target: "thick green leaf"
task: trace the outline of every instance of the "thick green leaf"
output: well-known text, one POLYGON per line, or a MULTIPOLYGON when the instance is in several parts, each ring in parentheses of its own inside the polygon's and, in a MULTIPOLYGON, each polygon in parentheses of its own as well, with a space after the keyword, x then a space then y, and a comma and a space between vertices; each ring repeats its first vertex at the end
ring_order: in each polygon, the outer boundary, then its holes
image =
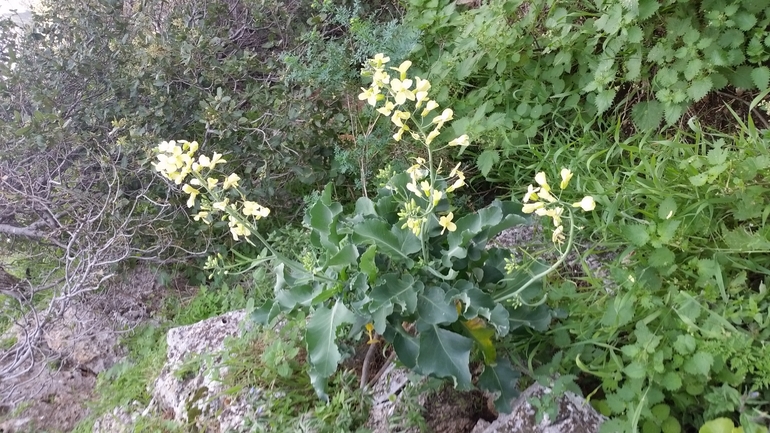
POLYGON ((321 199, 317 200, 310 209, 304 221, 312 227, 311 238, 311 243, 319 248, 323 248, 332 253, 336 253, 339 248, 339 244, 341 237, 336 231, 338 216, 342 211, 342 207, 339 203, 331 202, 331 184, 325 190, 321 199))
POLYGON ((422 292, 424 286, 421 281, 415 282, 413 277, 409 274, 401 275, 394 273, 390 273, 382 276, 378 285, 374 287, 371 294, 372 302, 369 307, 370 312, 374 312, 384 307, 395 305, 401 306, 403 314, 408 315, 416 312, 418 295, 422 292))
POLYGON ((377 246, 375 245, 370 245, 364 253, 360 257, 360 261, 359 266, 360 270, 366 274, 370 283, 374 282, 378 274, 378 270, 375 261, 377 246))
POLYGON ((372 215, 377 215, 374 202, 366 197, 360 197, 356 202, 355 209, 355 213, 363 216, 372 215))
POLYGON ((496 350, 494 345, 493 338, 495 335, 495 330, 492 328, 487 326, 483 319, 477 317, 477 318, 467 321, 460 321, 461 326, 463 327, 464 333, 474 340, 480 349, 487 365, 494 364, 496 359, 496 350))
POLYGON ((452 301, 446 298, 445 293, 440 287, 430 287, 418 296, 417 305, 417 309, 420 321, 431 325, 448 324, 455 322, 458 317, 457 309, 452 301))
POLYGON ((501 359, 495 365, 491 365, 486 366, 484 371, 479 377, 478 386, 482 389, 494 394, 500 393, 495 400, 495 407, 498 412, 503 413, 510 413, 512 409, 512 403, 519 395, 517 388, 517 384, 520 374, 512 368, 510 362, 506 359, 501 359))
POLYGON ((326 265, 330 267, 345 267, 350 265, 355 264, 358 258, 358 251, 356 247, 352 244, 347 244, 341 249, 333 256, 329 259, 326 265))
POLYGON ((419 340, 420 349, 417 362, 424 374, 431 375, 441 378, 452 378, 455 388, 461 390, 472 390, 471 376, 469 368, 470 352, 472 345, 472 340, 454 332, 436 326, 432 326, 420 333, 419 340))
POLYGON ((391 230, 391 226, 384 221, 374 220, 367 220, 357 224, 354 228, 353 241, 356 243, 371 244, 376 245, 380 252, 386 254, 395 260, 406 262, 408 267, 413 266, 413 260, 408 256, 421 250, 420 240, 409 232, 397 229, 397 226, 393 226, 395 233, 391 230))
POLYGON ((422 371, 417 364, 417 359, 420 352, 420 344, 418 339, 408 334, 402 328, 398 331, 397 329, 393 342, 394 349, 401 363, 408 368, 422 375, 422 371))
POLYGON ((307 351, 314 371, 321 379, 327 378, 335 372, 341 357, 336 340, 336 332, 338 327, 345 323, 354 324, 356 317, 340 300, 330 309, 324 306, 317 308, 308 322, 306 334, 307 351))

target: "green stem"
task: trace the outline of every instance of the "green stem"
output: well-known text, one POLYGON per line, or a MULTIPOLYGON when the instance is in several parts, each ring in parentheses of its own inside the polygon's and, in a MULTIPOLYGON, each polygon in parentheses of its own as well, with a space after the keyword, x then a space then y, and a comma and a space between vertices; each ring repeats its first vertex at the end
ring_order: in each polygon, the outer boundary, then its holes
MULTIPOLYGON (((503 302, 519 295, 524 290, 532 284, 554 271, 565 261, 567 256, 572 248, 574 237, 574 227, 573 214, 571 209, 568 208, 569 214, 567 218, 570 226, 569 237, 566 247, 559 259, 550 267, 544 271, 530 278, 531 279, 514 292, 509 294, 503 294, 497 298, 494 298, 495 302, 503 302)), ((499 282, 511 281, 510 277, 502 280, 499 282)))

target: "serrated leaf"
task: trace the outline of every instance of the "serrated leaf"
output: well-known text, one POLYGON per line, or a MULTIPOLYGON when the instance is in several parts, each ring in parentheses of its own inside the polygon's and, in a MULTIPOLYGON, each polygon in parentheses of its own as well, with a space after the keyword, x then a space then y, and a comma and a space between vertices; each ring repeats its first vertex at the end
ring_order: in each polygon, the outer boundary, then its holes
POLYGON ((643 246, 648 243, 650 239, 650 235, 647 231, 647 226, 639 224, 630 224, 623 226, 622 231, 625 238, 638 247, 643 246))
POLYGON ((495 335, 495 331, 492 327, 487 327, 485 321, 478 317, 467 321, 461 321, 460 324, 465 329, 465 334, 471 337, 478 345, 484 357, 485 364, 489 365, 495 363, 496 357, 496 350, 492 339, 495 335))
POLYGON ((674 349, 681 355, 688 355, 694 352, 696 348, 696 341, 694 337, 688 334, 680 334, 677 338, 673 344, 674 349))
POLYGON ((356 316, 340 300, 330 309, 322 305, 316 309, 308 323, 306 333, 307 350, 312 368, 319 379, 314 385, 319 395, 323 395, 323 388, 319 389, 321 385, 325 385, 325 379, 332 375, 336 370, 341 357, 336 340, 336 332, 338 327, 345 323, 354 324, 356 316))
POLYGON ((493 366, 487 365, 484 371, 479 377, 478 386, 482 389, 494 394, 500 393, 495 400, 495 407, 498 412, 503 413, 510 413, 512 409, 512 404, 519 395, 517 384, 520 374, 512 368, 510 362, 505 359, 501 359, 493 366))
POLYGON ((611 107, 616 95, 616 91, 613 89, 606 89, 596 95, 594 102, 597 108, 599 114, 603 113, 611 107))
POLYGON ((675 260, 675 254, 666 247, 661 247, 654 250, 652 254, 649 256, 648 261, 649 265, 657 268, 664 269, 672 266, 675 260))
POLYGON ((424 374, 442 378, 452 378, 456 389, 467 390, 472 389, 471 376, 469 368, 470 352, 472 345, 472 340, 454 332, 436 326, 432 326, 420 333, 420 350, 417 360, 417 364, 424 374))
POLYGON ((673 217, 677 209, 677 205, 675 200, 671 197, 667 197, 659 204, 657 213, 658 217, 663 220, 667 220, 673 217))
POLYGON ((770 82, 770 68, 765 66, 761 66, 753 69, 751 75, 753 83, 757 86, 760 91, 767 89, 770 82))
POLYGON ((660 6, 657 0, 639 0, 638 9, 638 17, 641 22, 653 16, 660 6))
POLYGON ((496 163, 498 163, 500 159, 500 155, 498 151, 489 149, 482 152, 477 158, 477 165, 480 171, 483 176, 487 176, 496 163))
POLYGON ((642 58, 641 54, 637 54, 628 58, 628 59, 625 63, 626 73, 624 78, 628 81, 635 81, 641 76, 641 72, 642 58))
POLYGON ((757 23, 757 19, 755 15, 744 11, 740 11, 735 14, 732 18, 739 30, 746 32, 750 31, 757 23))
POLYGON ((697 58, 694 58, 689 61, 683 73, 686 80, 691 81, 698 75, 699 75, 703 67, 703 61, 697 58))
POLYGON ((691 176, 688 178, 690 182, 693 186, 702 186, 706 184, 708 180, 708 173, 699 173, 701 174, 691 176))
POLYGON ((704 352, 697 352, 692 357, 685 361, 683 366, 684 370, 691 374, 708 376, 714 361, 713 357, 710 353, 704 352))
POLYGON ((657 129, 663 117, 664 112, 662 103, 652 100, 637 103, 632 110, 632 119, 636 127, 640 131, 653 131, 657 129))
POLYGON ((639 362, 635 361, 625 367, 623 371, 629 378, 634 379, 641 379, 646 377, 646 369, 644 365, 639 362))
POLYGON ((665 104, 664 109, 664 117, 666 124, 670 126, 676 123, 681 117, 684 112, 686 105, 682 104, 665 104))
POLYGON ((692 100, 697 102, 704 98, 711 90, 713 86, 712 80, 708 77, 704 77, 699 79, 693 80, 687 90, 687 94, 692 100))
POLYGON ((429 288, 421 293, 417 299, 417 309, 420 321, 432 325, 447 324, 455 322, 459 316, 456 308, 452 302, 446 299, 445 292, 438 287, 429 287, 429 288))
POLYGON ((679 390, 682 386, 682 381, 680 376, 677 372, 669 371, 663 377, 661 381, 661 385, 668 391, 675 391, 679 390))
POLYGON ((354 226, 353 241, 359 244, 376 244, 379 250, 394 259, 405 261, 408 267, 412 266, 413 260, 408 256, 421 250, 420 240, 416 237, 403 230, 398 230, 397 226, 393 226, 395 233, 391 230, 391 225, 383 221, 375 220, 366 220, 354 226))

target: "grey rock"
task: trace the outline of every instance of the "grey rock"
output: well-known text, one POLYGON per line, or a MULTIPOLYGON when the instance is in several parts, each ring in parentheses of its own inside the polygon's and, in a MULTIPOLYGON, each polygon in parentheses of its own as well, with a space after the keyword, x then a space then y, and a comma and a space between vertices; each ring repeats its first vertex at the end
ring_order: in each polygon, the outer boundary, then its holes
POLYGON ((548 415, 544 415, 540 423, 536 422, 537 409, 527 401, 533 398, 540 398, 552 391, 536 383, 524 391, 512 405, 512 410, 510 414, 500 414, 499 418, 486 428, 474 431, 474 433, 598 433, 599 429, 605 418, 597 412, 582 398, 568 391, 557 400, 559 408, 557 417, 553 420, 549 419, 548 415))
POLYGON ((224 344, 225 338, 239 336, 246 313, 243 309, 199 322, 195 324, 171 329, 167 336, 167 361, 155 383, 153 396, 162 411, 170 411, 173 415, 174 420, 189 426, 195 425, 199 432, 209 431, 214 432, 240 431, 244 421, 245 408, 240 397, 228 396, 221 380, 227 373, 227 369, 221 363, 225 348, 224 344), (176 373, 186 364, 193 361, 198 370, 186 375, 176 373))

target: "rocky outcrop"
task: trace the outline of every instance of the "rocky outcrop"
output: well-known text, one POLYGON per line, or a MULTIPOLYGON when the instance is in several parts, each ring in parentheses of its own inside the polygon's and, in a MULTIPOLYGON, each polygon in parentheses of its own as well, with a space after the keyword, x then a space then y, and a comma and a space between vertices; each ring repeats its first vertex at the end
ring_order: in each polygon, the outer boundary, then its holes
POLYGON ((534 384, 524 391, 512 405, 513 409, 510 414, 501 414, 499 418, 485 428, 474 430, 474 433, 597 433, 605 418, 597 412, 582 398, 570 392, 566 393, 558 398, 558 413, 555 419, 551 419, 545 414, 539 424, 536 420, 537 410, 529 403, 530 399, 539 399, 552 391, 538 384, 534 384))
POLYGON ((512 411, 508 414, 501 414, 495 419, 492 401, 479 392, 469 392, 461 393, 447 386, 435 391, 409 396, 420 387, 408 379, 408 373, 402 369, 396 369, 391 366, 373 386, 374 401, 367 426, 374 433, 385 433, 395 431, 410 433, 420 431, 415 427, 398 426, 398 420, 407 418, 406 413, 411 410, 420 410, 425 418, 428 425, 434 432, 446 433, 598 433, 604 418, 580 397, 572 393, 568 392, 558 398, 558 414, 553 420, 544 414, 541 421, 537 423, 537 409, 528 402, 532 399, 538 399, 550 393, 550 389, 535 384, 526 389, 512 404, 512 411))
POLYGON ((201 432, 216 432, 239 431, 244 422, 243 418, 247 411, 242 397, 229 395, 221 380, 227 373, 227 369, 221 363, 225 348, 224 342, 227 337, 234 337, 240 335, 241 325, 247 315, 244 310, 232 312, 191 325, 170 329, 167 336, 167 361, 155 383, 153 394, 154 400, 162 412, 169 412, 177 422, 201 432))

